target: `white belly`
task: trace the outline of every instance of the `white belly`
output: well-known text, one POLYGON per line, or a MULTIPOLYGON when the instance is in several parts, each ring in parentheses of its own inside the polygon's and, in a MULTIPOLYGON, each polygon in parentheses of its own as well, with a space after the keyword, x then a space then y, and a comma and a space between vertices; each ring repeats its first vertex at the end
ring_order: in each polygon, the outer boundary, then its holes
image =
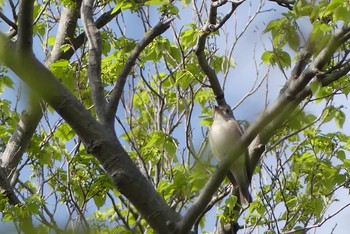
POLYGON ((221 159, 232 152, 234 144, 235 144, 236 140, 240 138, 240 129, 239 129, 237 124, 233 124, 229 122, 221 122, 220 124, 216 124, 214 120, 214 122, 209 133, 209 142, 211 146, 212 151, 215 157, 220 160, 221 159))

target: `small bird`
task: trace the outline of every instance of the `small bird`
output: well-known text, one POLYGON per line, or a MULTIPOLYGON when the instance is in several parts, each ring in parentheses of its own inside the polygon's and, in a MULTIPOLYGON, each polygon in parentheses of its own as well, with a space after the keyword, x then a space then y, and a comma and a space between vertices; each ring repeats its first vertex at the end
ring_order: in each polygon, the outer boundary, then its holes
POLYGON ((228 175, 229 178, 234 185, 238 185, 239 189, 241 205, 243 206, 247 206, 253 201, 249 192, 250 179, 250 173, 248 170, 248 164, 249 156, 246 151, 245 155, 232 155, 233 148, 235 141, 239 139, 243 133, 239 125, 233 116, 230 106, 225 104, 221 106, 215 106, 214 111, 213 123, 210 129, 209 134, 209 141, 212 151, 214 155, 218 160, 223 160, 226 156, 238 158, 232 164, 230 168, 230 172, 228 175))

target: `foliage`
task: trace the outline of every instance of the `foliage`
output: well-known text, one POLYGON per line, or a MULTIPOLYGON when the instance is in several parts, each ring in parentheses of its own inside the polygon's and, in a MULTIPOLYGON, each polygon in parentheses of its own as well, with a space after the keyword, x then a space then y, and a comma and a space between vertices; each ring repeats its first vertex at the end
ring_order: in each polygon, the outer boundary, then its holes
MULTIPOLYGON (((154 18, 176 17, 170 30, 152 40, 137 58, 128 76, 115 118, 115 131, 121 144, 142 173, 171 208, 180 214, 186 213, 202 192, 207 181, 212 177, 217 163, 212 160, 206 142, 207 130, 211 123, 212 107, 215 100, 212 83, 199 64, 197 55, 198 39, 206 33, 202 29, 208 20, 207 8, 199 6, 212 2, 168 1, 95 1, 94 8, 95 21, 106 12, 115 16, 112 21, 100 28, 101 38, 101 79, 104 97, 109 101, 114 87, 138 45, 156 23, 154 18), (195 15, 192 21, 189 16, 191 12, 195 15)), ((337 195, 339 191, 348 192, 350 137, 344 128, 348 115, 339 97, 348 97, 350 86, 348 71, 326 84, 323 78, 330 78, 342 69, 349 67, 349 40, 345 40, 330 57, 307 87, 309 94, 293 109, 270 137, 260 163, 255 170, 252 183, 253 203, 241 212, 236 209, 237 198, 230 193, 231 184, 226 179, 214 195, 208 208, 217 207, 216 216, 207 213, 210 209, 204 210, 192 229, 197 232, 213 230, 216 218, 218 226, 239 221, 244 224, 246 233, 262 230, 267 233, 290 233, 299 229, 305 231, 319 227, 335 216, 328 213, 333 204, 340 204, 345 208, 348 204, 337 195)), ((9 180, 15 178, 14 190, 21 203, 14 205, 9 203, 5 193, 0 195, 1 218, 3 223, 12 222, 18 230, 26 229, 21 220, 31 216, 36 222, 35 229, 40 232, 72 232, 100 230, 105 233, 154 233, 153 229, 127 197, 115 188, 116 184, 100 162, 83 144, 82 140, 69 124, 52 109, 43 104, 44 118, 40 121, 20 162, 13 171, 7 171, 9 180), (15 171, 20 174, 18 181, 14 175, 15 171)), ((224 88, 226 97, 232 98, 231 93, 241 93, 243 98, 237 111, 248 103, 250 96, 271 103, 277 92, 270 96, 268 88, 275 85, 276 75, 293 80, 301 49, 310 47, 311 55, 303 61, 306 67, 317 57, 330 42, 332 36, 336 30, 350 25, 350 4, 344 0, 321 1, 297 0, 291 10, 275 4, 271 6, 279 12, 279 17, 268 21, 262 37, 266 50, 260 54, 261 62, 256 64, 256 71, 250 67, 252 79, 232 79, 244 54, 234 54, 244 37, 258 20, 257 16, 269 14, 270 4, 263 2, 259 6, 254 0, 251 5, 257 9, 242 29, 221 27, 219 31, 208 35, 205 52, 208 63, 224 88), (244 89, 251 80, 255 80, 250 91, 244 89)), ((87 42, 74 49, 74 54, 46 64, 57 79, 98 119, 98 115, 89 78, 89 47, 87 42)), ((65 8, 77 8, 75 1, 64 0, 49 2, 35 1, 33 35, 35 46, 34 52, 38 58, 48 57, 56 45, 59 16, 65 8)), ((0 72, 0 94, 12 94, 0 99, 0 151, 4 152, 21 116, 19 102, 31 94, 31 90, 22 91, 22 86, 6 66, 2 66, 0 72)), ((64 54, 73 49, 73 43, 83 31, 82 19, 78 19, 72 38, 65 38, 59 49, 64 54)), ((0 8, 17 10, 16 6, 0 1, 0 8)), ((251 115, 264 109, 253 106, 251 115)), ((244 9, 244 3, 237 8, 238 17, 244 9)), ((254 39, 251 43, 261 43, 254 39)))

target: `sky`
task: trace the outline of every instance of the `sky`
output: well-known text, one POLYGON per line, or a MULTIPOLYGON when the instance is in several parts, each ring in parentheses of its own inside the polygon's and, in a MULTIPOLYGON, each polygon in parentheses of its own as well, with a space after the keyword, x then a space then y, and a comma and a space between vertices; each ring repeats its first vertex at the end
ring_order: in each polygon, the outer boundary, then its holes
MULTIPOLYGON (((263 9, 265 12, 258 15, 253 24, 249 26, 247 31, 238 42, 232 56, 236 64, 235 68, 230 72, 225 93, 226 99, 232 107, 240 101, 251 88, 252 84, 254 84, 256 75, 255 62, 259 64, 259 59, 261 55, 266 49, 271 50, 269 35, 262 35, 262 32, 268 22, 272 19, 281 17, 284 9, 276 4, 271 3, 267 3, 263 9)), ((247 98, 238 108, 234 110, 235 117, 240 120, 246 120, 252 123, 264 109, 265 101, 265 88, 263 88, 252 96, 247 98)), ((257 1, 252 0, 244 3, 237 9, 235 17, 229 20, 225 26, 226 30, 239 33, 244 27, 247 21, 257 7, 257 1)), ((334 226, 336 226, 335 233, 340 234, 348 233, 348 220, 350 217, 350 207, 346 209, 326 223, 321 227, 316 229, 315 233, 322 234, 330 233, 334 226)), ((281 71, 275 68, 271 70, 268 86, 268 102, 271 104, 277 96, 285 81, 281 71)), ((349 194, 343 191, 336 194, 341 202, 333 204, 327 213, 331 214, 335 212, 344 204, 350 202, 349 194)), ((181 18, 174 21, 176 27, 181 27, 185 20, 191 21, 191 13, 184 9, 181 13, 181 18)), ((127 35, 136 36, 142 38, 144 32, 138 27, 131 27, 126 29, 127 35)), ((350 115, 348 100, 344 97, 337 97, 337 104, 346 106, 343 110, 348 117, 350 115)), ((316 115, 320 113, 322 107, 318 105, 314 105, 306 110, 316 115)), ((8 89, 7 92, 0 97, 2 98, 12 98, 15 93, 8 89)), ((33 49, 42 61, 44 57, 38 45, 33 49)), ((328 123, 324 131, 333 131, 337 126, 333 123, 328 123)), ((347 119, 343 131, 350 135, 350 123, 347 119)), ((125 14, 125 21, 130 23, 134 21, 134 16, 125 14)), ((205 228, 206 231, 212 231, 215 224, 208 222, 205 228)), ((3 22, 0 22, 0 30, 5 33, 8 28, 3 22)), ((197 131, 198 143, 203 139, 198 126, 197 131)), ((266 70, 263 65, 258 76, 261 78, 266 70)), ((151 14, 155 13, 154 24, 158 21, 158 17, 155 11, 151 14)), ((218 13, 225 13, 228 9, 222 8, 218 13)), ((224 42, 223 35, 219 39, 219 44, 224 42)), ((214 215, 216 209, 213 209, 210 215, 214 215)), ((25 100, 20 103, 25 107, 25 100)), ((135 21, 135 26, 140 22, 135 21)), ((5 7, 4 11, 5 15, 7 10, 5 7)), ((200 115, 199 109, 196 115, 200 115)), ((306 31, 308 26, 304 26, 306 31)), ((313 230, 308 233, 314 233, 313 230)), ((16 84, 19 85, 18 79, 16 84)), ((4 227, 3 225, 0 230, 4 227)))

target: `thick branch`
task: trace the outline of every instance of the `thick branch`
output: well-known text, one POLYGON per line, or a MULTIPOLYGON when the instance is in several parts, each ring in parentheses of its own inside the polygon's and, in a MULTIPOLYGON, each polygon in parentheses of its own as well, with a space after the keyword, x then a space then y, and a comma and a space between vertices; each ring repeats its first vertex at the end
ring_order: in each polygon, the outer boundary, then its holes
MULTIPOLYGON (((17 49, 20 51, 24 51, 32 54, 32 22, 33 14, 34 0, 22 0, 20 2, 18 24, 19 24, 18 28, 18 32, 17 48, 13 46, 13 52, 17 49)), ((10 204, 15 205, 19 205, 20 201, 14 192, 7 176, 7 172, 1 162, 0 173, 0 192, 6 196, 9 200, 10 204)), ((32 233, 34 230, 32 219, 30 214, 24 214, 22 222, 20 224, 25 226, 24 233, 32 233)), ((11 172, 15 173, 14 171, 11 172)))
MULTIPOLYGON (((11 178, 1 177, 0 190, 4 191, 12 205, 19 201, 13 198, 15 195, 12 189, 13 183, 16 182, 12 176, 19 173, 15 171, 19 162, 21 161, 23 154, 27 148, 44 111, 45 111, 41 105, 39 100, 35 101, 33 100, 28 103, 28 108, 24 110, 17 125, 15 130, 7 144, 4 152, 1 157, 1 165, 5 170, 7 175, 11 175, 11 178), (11 179, 11 187, 1 187, 9 183, 8 179, 11 179)), ((61 46, 70 42, 74 36, 76 24, 78 17, 78 13, 77 9, 69 7, 70 8, 63 8, 58 27, 55 43, 51 52, 45 63, 47 67, 60 59, 69 59, 74 53, 62 53, 61 46)), ((98 19, 96 23, 99 27, 101 27, 108 23, 118 12, 111 15, 108 11, 98 19)), ((80 46, 83 42, 80 44, 76 46, 80 46)))
POLYGON ((8 67, 41 96, 46 101, 52 106, 55 110, 72 128, 82 140, 88 152, 93 154, 112 178, 114 183, 121 193, 128 198, 131 203, 139 210, 142 215, 155 230, 160 233, 171 233, 169 227, 173 226, 179 219, 178 215, 168 206, 134 164, 115 136, 112 130, 105 127, 95 120, 87 109, 77 100, 73 94, 58 81, 48 69, 44 66, 31 54, 20 53, 15 51, 14 46, 8 38, 0 33, 0 59, 1 63, 8 67))
POLYGON ((22 0, 19 5, 18 20, 18 34, 17 45, 18 49, 23 50, 32 50, 33 40, 33 16, 34 0, 22 0))
MULTIPOLYGON (((288 92, 293 93, 291 86, 294 85, 294 90, 298 86, 297 82, 299 82, 299 90, 295 90, 296 95, 287 94, 292 101, 284 107, 283 114, 281 110, 280 117, 275 119, 267 126, 265 131, 261 132, 251 145, 249 146, 250 154, 251 168, 255 168, 259 161, 265 147, 264 146, 272 136, 273 132, 277 130, 280 125, 284 122, 292 111, 296 108, 298 104, 308 96, 312 94, 310 87, 305 85, 318 73, 331 57, 337 47, 342 43, 346 41, 350 38, 350 30, 348 25, 335 32, 334 35, 327 45, 306 70, 306 67, 312 55, 313 43, 309 41, 304 49, 300 53, 293 69, 289 78, 281 91, 283 93, 289 88, 288 92)), ((326 86, 342 77, 350 71, 350 64, 348 64, 326 76, 324 79, 320 80, 323 86, 326 86)))
POLYGON ((132 51, 125 64, 117 79, 116 83, 113 88, 111 95, 111 99, 107 109, 107 118, 111 118, 113 119, 118 106, 119 101, 122 95, 127 78, 136 61, 140 54, 146 47, 149 44, 158 36, 165 32, 170 26, 170 24, 173 20, 173 17, 164 21, 160 21, 156 26, 149 31, 146 35, 137 45, 132 51))
MULTIPOLYGON (((39 100, 31 100, 28 104, 28 108, 24 110, 22 114, 15 130, 7 144, 4 152, 1 158, 2 159, 1 166, 5 168, 8 173, 16 169, 18 164, 22 158, 23 153, 27 148, 38 124, 43 114, 43 110, 39 100)), ((46 66, 49 67, 51 63, 56 61, 62 58, 61 55, 60 48, 65 42, 67 40, 74 35, 74 31, 77 18, 77 11, 72 8, 64 8, 62 12, 61 19, 59 24, 56 38, 53 50, 50 57, 46 61, 46 66), (73 22, 75 18, 75 24, 73 22)))
POLYGON ((6 175, 7 175, 3 167, 0 167, 0 193, 7 197, 9 202, 11 205, 15 205, 20 204, 20 201, 14 192, 6 175))
POLYGON ((105 110, 107 103, 104 97, 104 90, 103 85, 101 79, 101 56, 102 52, 101 47, 102 41, 100 33, 96 26, 94 22, 93 15, 93 6, 94 0, 84 0, 81 7, 81 13, 82 21, 85 33, 88 40, 89 45, 88 64, 88 78, 91 90, 92 97, 97 115, 101 122, 110 126, 113 127, 113 121, 107 124, 104 117, 106 115, 105 110))
POLYGON ((73 39, 76 27, 78 16, 78 12, 77 8, 68 7, 64 7, 61 14, 60 19, 55 39, 55 43, 50 54, 49 55, 46 59, 45 63, 48 68, 52 63, 53 63, 59 60, 60 59, 68 59, 72 56, 62 56, 66 54, 64 52, 63 54, 61 47, 65 44, 70 44, 70 43, 73 39))
POLYGON ((340 29, 336 29, 326 46, 317 56, 311 64, 301 73, 299 77, 291 77, 290 79, 291 81, 289 85, 286 90, 288 98, 292 98, 306 86, 315 75, 315 74, 320 72, 323 68, 326 63, 330 60, 334 52, 339 46, 350 38, 350 24, 340 29))
MULTIPOLYGON (((19 172, 15 170, 22 158, 23 154, 27 148, 38 124, 43 114, 43 110, 38 99, 32 99, 28 104, 28 108, 24 110, 16 127, 11 137, 7 143, 6 148, 1 158, 0 177, 0 191, 9 199, 9 203, 13 205, 19 204, 20 202, 13 190, 13 187, 16 182, 19 172), (11 180, 11 183, 8 181, 11 180)), ((26 34, 19 29, 19 35, 18 48, 24 50, 30 51, 31 47, 31 40, 23 39, 22 43, 20 38, 27 36, 32 38, 32 34, 30 32, 32 21, 28 21, 30 24, 29 28, 25 29, 26 34)), ((66 31, 59 30, 54 48, 60 48, 66 38, 74 35, 75 24, 73 30, 64 30, 66 31), (63 40, 59 40, 60 36, 62 36, 63 40)), ((71 25, 66 23, 66 13, 74 11, 74 9, 68 8, 63 9, 59 29, 62 24, 71 25)), ((23 220, 24 224, 25 230, 29 228, 28 232, 33 234, 30 216, 23 220)), ((49 63, 47 60, 47 67, 53 62, 58 60, 60 55, 60 49, 56 49, 57 53, 53 53, 49 63)), ((20 16, 27 15, 25 18, 29 18, 27 14, 32 10, 24 8, 28 2, 24 1, 22 10, 29 11, 18 15, 20 16)), ((20 17, 19 21, 26 21, 20 17)), ((25 27, 26 22, 23 22, 22 26, 25 27)))

